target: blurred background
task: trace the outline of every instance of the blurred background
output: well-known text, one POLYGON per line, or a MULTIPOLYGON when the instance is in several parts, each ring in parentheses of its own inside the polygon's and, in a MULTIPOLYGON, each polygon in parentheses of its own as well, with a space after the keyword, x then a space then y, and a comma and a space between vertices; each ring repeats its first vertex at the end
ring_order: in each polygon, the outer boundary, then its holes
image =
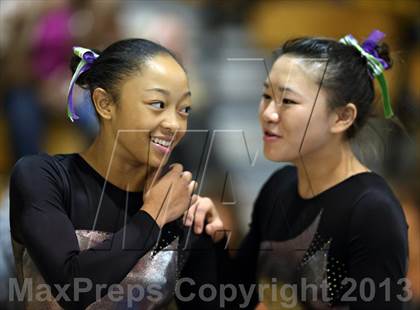
POLYGON ((387 34, 386 41, 391 47, 394 67, 386 73, 397 118, 392 121, 375 120, 355 144, 356 151, 370 167, 388 180, 403 205, 410 227, 410 254, 409 277, 413 294, 412 309, 420 309, 420 31, 420 1, 411 0, 301 1, 268 1, 246 0, 217 1, 207 0, 134 1, 102 0, 0 0, 0 288, 0 309, 18 309, 19 305, 8 301, 8 279, 13 276, 13 260, 9 233, 8 210, 8 181, 11 170, 16 160, 25 155, 43 152, 51 154, 79 152, 89 145, 99 128, 87 94, 81 91, 76 92, 76 105, 80 120, 72 124, 66 117, 66 98, 70 75, 68 65, 73 45, 102 49, 117 40, 132 37, 144 37, 158 42, 174 51, 182 60, 188 72, 193 96, 193 107, 189 127, 193 130, 180 145, 172 160, 182 162, 200 182, 200 194, 212 197, 233 233, 231 247, 235 247, 247 229, 253 202, 261 186, 271 173, 283 165, 266 161, 262 155, 261 134, 257 118, 257 113, 263 82, 272 61, 271 52, 286 40, 298 36, 321 36, 339 38, 350 33, 360 40, 366 39, 372 29, 379 29, 387 34))

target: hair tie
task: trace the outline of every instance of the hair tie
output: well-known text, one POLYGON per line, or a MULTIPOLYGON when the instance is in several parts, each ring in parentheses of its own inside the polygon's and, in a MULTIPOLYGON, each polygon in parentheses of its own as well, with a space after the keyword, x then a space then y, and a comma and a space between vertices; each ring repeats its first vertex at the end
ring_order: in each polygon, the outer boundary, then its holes
POLYGON ((73 53, 81 59, 71 79, 68 91, 68 102, 67 115, 72 122, 80 118, 76 114, 74 109, 73 100, 73 88, 75 83, 80 75, 91 67, 94 62, 99 56, 99 55, 89 49, 74 46, 73 49, 73 53))
POLYGON ((385 35, 385 34, 378 30, 374 30, 369 36, 367 40, 360 46, 358 42, 351 34, 347 35, 339 40, 339 42, 348 45, 354 46, 361 54, 367 60, 368 66, 374 78, 378 80, 380 87, 383 100, 384 112, 385 118, 390 118, 394 115, 389 94, 388 87, 383 71, 389 68, 389 64, 385 60, 380 57, 375 48, 385 35))

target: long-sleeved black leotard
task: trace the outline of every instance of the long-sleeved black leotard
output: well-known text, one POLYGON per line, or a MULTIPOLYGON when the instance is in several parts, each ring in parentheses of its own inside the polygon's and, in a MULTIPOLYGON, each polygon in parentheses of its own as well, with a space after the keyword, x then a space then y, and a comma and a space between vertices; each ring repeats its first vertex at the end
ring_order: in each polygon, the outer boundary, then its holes
MULTIPOLYGON (((404 278, 406 274, 408 253, 407 228, 405 217, 398 201, 382 177, 373 172, 356 174, 310 199, 303 199, 297 192, 297 172, 295 167, 287 166, 273 174, 263 187, 255 203, 249 231, 233 259, 221 255, 221 275, 225 277, 224 282, 233 282, 251 290, 254 284, 269 285, 260 295, 260 299, 271 309, 293 308, 302 309, 352 309, 396 310, 403 309, 409 285, 404 278), (314 294, 313 284, 317 287, 314 294), (289 297, 293 293, 295 298, 289 297)), ((240 298, 231 303, 232 309, 238 309, 241 305, 253 310, 259 300, 256 286, 252 299, 249 303, 240 298)))
MULTIPOLYGON (((178 221, 166 224, 161 231, 152 217, 147 213, 141 210, 143 194, 139 191, 125 191, 108 182, 98 173, 78 154, 54 155, 41 154, 23 158, 16 163, 12 174, 10 188, 10 209, 11 231, 17 271, 21 289, 25 284, 25 279, 32 281, 32 296, 26 296, 26 309, 66 308, 71 309, 121 309, 135 308, 148 309, 161 309, 173 298, 176 281, 189 255, 186 246, 187 229, 178 221), (48 284, 55 298, 34 298, 41 295, 42 284, 48 284), (118 294, 118 288, 114 288, 116 293, 112 295, 107 294, 115 284, 121 285, 123 293, 118 294)), ((190 235, 189 245, 197 243, 204 244, 211 242, 210 237, 190 235)), ((206 308, 213 309, 210 302, 206 308)), ((207 264, 202 260, 202 269, 207 264)))

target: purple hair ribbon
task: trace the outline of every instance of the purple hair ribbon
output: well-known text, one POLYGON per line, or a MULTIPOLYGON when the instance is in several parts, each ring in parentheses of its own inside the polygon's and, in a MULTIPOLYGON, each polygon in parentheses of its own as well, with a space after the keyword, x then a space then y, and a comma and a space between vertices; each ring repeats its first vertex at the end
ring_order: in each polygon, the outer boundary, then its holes
POLYGON ((90 69, 95 60, 100 56, 91 50, 80 47, 73 47, 73 53, 81 59, 71 79, 68 91, 68 103, 67 114, 70 120, 73 122, 79 118, 76 113, 74 108, 73 99, 73 90, 75 83, 80 75, 84 72, 90 69))
POLYGON ((378 44, 385 36, 385 34, 378 30, 374 30, 369 36, 362 44, 361 46, 365 51, 371 55, 372 55, 381 63, 385 70, 389 68, 389 64, 383 59, 380 57, 376 49, 375 48, 378 44))
POLYGON ((375 48, 382 39, 384 38, 385 34, 378 30, 374 30, 369 36, 367 40, 363 42, 362 46, 360 46, 356 39, 351 35, 347 35, 338 41, 346 45, 350 45, 356 48, 360 52, 362 56, 366 58, 370 70, 369 72, 378 80, 380 87, 383 100, 384 114, 386 118, 390 118, 394 115, 389 94, 388 87, 385 77, 383 72, 390 67, 388 63, 383 59, 379 55, 375 48))

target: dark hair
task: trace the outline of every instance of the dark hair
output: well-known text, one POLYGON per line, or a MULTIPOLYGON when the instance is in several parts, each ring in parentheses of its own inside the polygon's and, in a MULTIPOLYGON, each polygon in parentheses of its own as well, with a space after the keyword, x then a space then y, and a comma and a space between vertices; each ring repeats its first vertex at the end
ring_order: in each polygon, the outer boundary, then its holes
MULTIPOLYGON (((285 54, 289 54, 303 58, 308 58, 309 62, 316 63, 322 61, 316 59, 325 59, 326 67, 322 80, 322 71, 319 77, 319 81, 327 91, 329 98, 329 104, 330 108, 334 108, 343 106, 350 102, 354 103, 357 108, 357 116, 353 124, 346 132, 347 139, 353 138, 366 122, 369 117, 373 112, 373 104, 375 97, 373 81, 372 76, 367 65, 367 61, 355 47, 344 44, 332 39, 311 37, 304 37, 286 41, 281 48, 275 51, 274 54, 277 58, 285 54)), ((385 60, 391 68, 392 64, 387 43, 382 43, 375 48, 381 58, 385 60)))
MULTIPOLYGON (((77 79, 76 84, 85 89, 89 89, 92 95, 95 88, 100 87, 110 93, 116 103, 119 99, 119 94, 118 87, 119 83, 129 76, 139 72, 146 61, 159 54, 165 54, 171 56, 182 68, 182 65, 173 52, 166 48, 154 42, 144 39, 126 39, 115 42, 101 52, 97 50, 93 49, 100 56, 95 60, 90 69, 81 74, 77 79)), ((79 56, 73 55, 70 64, 71 72, 74 73, 80 61, 79 56)))

